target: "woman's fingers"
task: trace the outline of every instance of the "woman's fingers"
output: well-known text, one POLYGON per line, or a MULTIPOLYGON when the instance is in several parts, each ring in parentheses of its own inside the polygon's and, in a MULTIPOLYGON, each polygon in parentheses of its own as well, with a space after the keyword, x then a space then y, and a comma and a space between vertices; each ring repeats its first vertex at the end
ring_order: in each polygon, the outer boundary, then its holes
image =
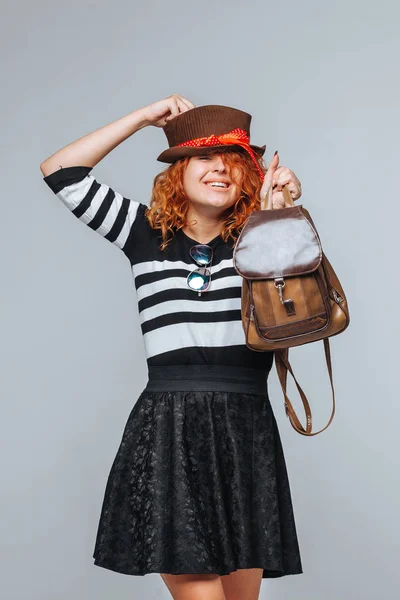
POLYGON ((273 185, 272 198, 272 208, 285 208, 285 201, 282 190, 284 186, 286 186, 293 200, 298 199, 302 193, 300 180, 297 177, 291 170, 286 167, 282 166, 279 167, 279 157, 277 153, 273 157, 265 174, 264 181, 260 193, 260 198, 262 202, 267 195, 271 185, 273 185))
POLYGON ((301 195, 302 194, 301 185, 299 185, 291 178, 283 178, 285 179, 281 179, 277 180, 276 187, 276 191, 277 191, 281 192, 284 186, 286 186, 293 198, 294 199, 298 199, 301 195))
POLYGON ((293 171, 285 167, 279 167, 275 172, 274 177, 276 180, 276 191, 282 192, 282 187, 286 185, 291 195, 294 200, 298 199, 302 193, 300 180, 296 176, 293 171))
POLYGON ((170 109, 171 114, 165 119, 167 122, 171 120, 180 114, 195 107, 190 101, 184 98, 178 94, 174 94, 168 99, 169 101, 168 105, 170 109))
POLYGON ((195 107, 195 105, 187 99, 178 94, 173 94, 165 98, 153 103, 143 108, 146 116, 147 124, 159 127, 163 127, 170 121, 182 113, 195 107))
POLYGON ((272 195, 272 205, 273 209, 281 208, 285 208, 285 200, 283 196, 283 192, 275 191, 274 191, 272 195))
POLYGON ((261 203, 268 193, 270 188, 271 184, 274 185, 276 178, 276 173, 279 163, 279 156, 276 152, 272 158, 267 170, 264 176, 264 180, 260 192, 260 197, 261 203))
POLYGON ((279 156, 277 152, 276 154, 274 154, 269 165, 266 174, 265 172, 264 183, 268 184, 267 185, 267 188, 269 188, 269 184, 275 179, 276 179, 276 173, 278 169, 279 161, 279 156))
MULTIPOLYGON (((180 114, 180 110, 179 106, 183 107, 182 106, 182 104, 180 100, 178 105, 178 99, 174 96, 169 97, 167 103, 170 114, 169 116, 165 118, 165 121, 169 121, 171 120, 180 114)), ((186 104, 185 107, 186 109, 186 104)))
POLYGON ((191 101, 184 97, 178 94, 176 94, 177 98, 179 98, 183 104, 185 104, 189 110, 190 109, 195 108, 195 106, 191 101))

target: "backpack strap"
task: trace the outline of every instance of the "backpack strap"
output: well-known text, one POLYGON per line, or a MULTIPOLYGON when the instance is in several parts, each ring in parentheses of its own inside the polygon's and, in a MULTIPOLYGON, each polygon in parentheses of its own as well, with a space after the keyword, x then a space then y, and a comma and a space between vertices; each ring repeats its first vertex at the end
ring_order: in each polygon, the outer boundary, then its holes
POLYGON ((285 399, 285 411, 294 429, 299 433, 303 435, 310 436, 317 435, 326 429, 332 421, 335 413, 335 395, 333 383, 331 357, 330 353, 329 338, 323 338, 327 367, 331 383, 333 404, 332 412, 329 420, 326 426, 319 431, 311 433, 312 425, 312 419, 310 406, 307 399, 294 374, 288 359, 289 348, 281 350, 275 350, 275 363, 277 372, 285 399), (290 372, 295 382, 303 403, 306 416, 306 429, 300 422, 286 393, 287 383, 287 372, 290 372))

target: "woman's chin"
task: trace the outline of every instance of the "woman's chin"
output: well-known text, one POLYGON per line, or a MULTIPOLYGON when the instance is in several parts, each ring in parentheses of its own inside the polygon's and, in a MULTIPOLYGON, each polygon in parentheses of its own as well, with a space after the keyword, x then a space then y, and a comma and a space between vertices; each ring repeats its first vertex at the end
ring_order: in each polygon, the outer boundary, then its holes
POLYGON ((232 206, 233 203, 220 202, 216 201, 212 201, 204 202, 205 201, 198 203, 198 206, 200 206, 204 208, 214 209, 219 212, 219 213, 228 209, 232 206))
POLYGON ((227 208, 234 204, 235 200, 230 196, 225 196, 221 193, 216 193, 205 196, 201 200, 202 205, 214 206, 220 208, 227 208))

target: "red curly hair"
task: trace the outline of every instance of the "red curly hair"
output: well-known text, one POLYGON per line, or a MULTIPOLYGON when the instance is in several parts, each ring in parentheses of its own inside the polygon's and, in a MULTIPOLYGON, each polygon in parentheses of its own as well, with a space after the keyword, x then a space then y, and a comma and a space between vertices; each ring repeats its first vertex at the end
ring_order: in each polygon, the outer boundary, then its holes
MULTIPOLYGON (((161 229, 163 242, 160 247, 163 251, 170 242, 175 232, 187 225, 187 215, 189 207, 189 202, 183 189, 183 174, 191 157, 186 157, 176 161, 155 177, 150 204, 145 213, 152 228, 161 229), (169 233, 173 234, 168 238, 169 233)), ((240 193, 234 205, 228 209, 228 213, 222 225, 221 235, 225 242, 230 238, 235 242, 245 222, 252 211, 260 210, 260 202, 259 193, 263 183, 253 161, 247 151, 241 148, 235 149, 228 148, 215 151, 222 156, 223 161, 229 173, 233 173, 235 167, 239 169, 240 177, 234 181, 240 189, 240 193)), ((262 157, 255 155, 263 173, 267 172, 267 167, 262 157)))

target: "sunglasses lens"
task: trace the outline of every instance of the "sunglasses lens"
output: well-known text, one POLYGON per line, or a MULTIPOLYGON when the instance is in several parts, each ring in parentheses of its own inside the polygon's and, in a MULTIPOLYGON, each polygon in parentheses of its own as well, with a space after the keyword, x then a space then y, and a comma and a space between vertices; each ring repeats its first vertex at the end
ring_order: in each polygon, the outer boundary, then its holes
POLYGON ((199 269, 192 272, 188 275, 187 282, 189 287, 194 290, 199 291, 204 291, 208 288, 210 284, 211 274, 209 269, 199 269))
POLYGON ((211 247, 206 245, 198 245, 190 248, 190 254, 194 261, 198 264, 204 266, 211 262, 212 256, 213 251, 211 247))

